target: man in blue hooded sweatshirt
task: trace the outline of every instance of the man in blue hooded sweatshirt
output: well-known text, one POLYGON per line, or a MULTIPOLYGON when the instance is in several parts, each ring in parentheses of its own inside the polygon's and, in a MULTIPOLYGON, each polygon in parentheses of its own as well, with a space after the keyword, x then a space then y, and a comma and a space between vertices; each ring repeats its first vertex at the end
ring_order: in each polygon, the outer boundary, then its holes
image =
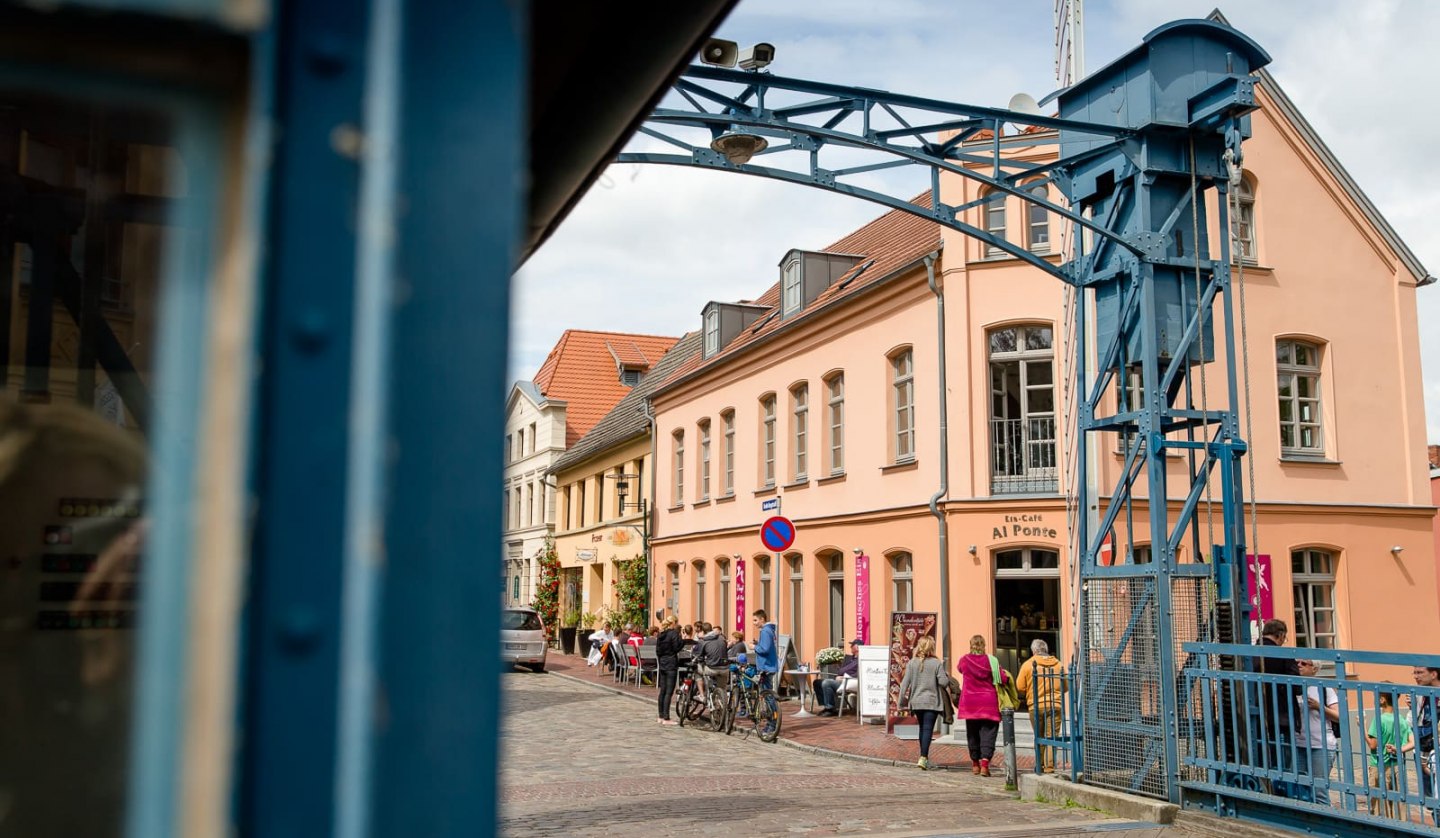
POLYGON ((773 686, 775 682, 775 675, 779 670, 777 635, 777 627, 773 622, 769 622, 767 612, 763 609, 756 609, 752 615, 752 622, 758 630, 758 637, 754 649, 757 670, 761 675, 762 684, 773 686))

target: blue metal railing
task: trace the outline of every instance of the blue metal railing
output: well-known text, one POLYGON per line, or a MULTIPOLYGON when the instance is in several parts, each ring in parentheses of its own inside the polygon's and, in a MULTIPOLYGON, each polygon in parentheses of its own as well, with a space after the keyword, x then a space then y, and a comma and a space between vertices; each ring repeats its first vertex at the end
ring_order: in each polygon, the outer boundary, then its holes
POLYGON ((1188 664, 1181 673, 1179 736, 1185 745, 1179 781, 1187 804, 1211 807, 1222 813, 1297 823, 1323 824, 1331 834, 1389 834, 1440 835, 1440 784, 1435 783, 1434 718, 1440 706, 1440 686, 1417 686, 1411 672, 1418 667, 1440 668, 1440 656, 1432 655, 1187 642, 1188 664), (1221 655, 1234 658, 1237 669, 1220 669, 1221 655), (1314 668, 1289 666, 1308 659, 1320 665, 1314 668))
POLYGON ((1071 666, 1064 668, 1057 667, 1049 670, 1036 669, 1033 690, 1038 699, 1030 710, 1035 746, 1034 773, 1052 773, 1067 776, 1072 781, 1077 781, 1082 768, 1081 745, 1082 726, 1075 668, 1071 666))

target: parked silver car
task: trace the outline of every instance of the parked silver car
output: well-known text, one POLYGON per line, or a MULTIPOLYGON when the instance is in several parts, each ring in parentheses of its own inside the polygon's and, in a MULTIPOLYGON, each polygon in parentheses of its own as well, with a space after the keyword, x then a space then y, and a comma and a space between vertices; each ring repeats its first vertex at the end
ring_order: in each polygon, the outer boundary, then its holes
POLYGON ((545 627, 539 613, 529 608, 505 608, 502 613, 502 660, 510 664, 523 664, 535 672, 543 672, 546 664, 547 649, 545 627))

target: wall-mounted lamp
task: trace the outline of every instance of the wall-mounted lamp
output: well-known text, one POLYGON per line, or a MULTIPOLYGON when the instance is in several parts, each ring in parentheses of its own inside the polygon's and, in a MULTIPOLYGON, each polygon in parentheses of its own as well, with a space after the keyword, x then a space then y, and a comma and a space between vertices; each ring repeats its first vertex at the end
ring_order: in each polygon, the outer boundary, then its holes
POLYGON ((851 551, 857 556, 863 554, 863 548, 856 547, 851 551))
POLYGON ((1403 551, 1404 547, 1400 545, 1395 545, 1390 548, 1390 551, 1394 557, 1398 559, 1403 551))
POLYGON ((968 552, 971 556, 977 555, 977 546, 973 544, 968 547, 968 552))
POLYGON ((732 558, 736 560, 740 560, 742 558, 741 554, 732 554, 732 558))

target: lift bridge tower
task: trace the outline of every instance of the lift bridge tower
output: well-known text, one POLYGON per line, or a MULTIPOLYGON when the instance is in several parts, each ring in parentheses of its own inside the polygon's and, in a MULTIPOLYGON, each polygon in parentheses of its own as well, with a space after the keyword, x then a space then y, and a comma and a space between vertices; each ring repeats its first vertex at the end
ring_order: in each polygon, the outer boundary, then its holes
MULTIPOLYGON (((1253 40, 1217 21, 1181 20, 1158 27, 1136 49, 1058 93, 1058 115, 987 108, 770 75, 764 50, 748 51, 748 71, 696 65, 683 73, 670 97, 640 126, 639 134, 680 150, 627 150, 617 161, 701 167, 772 178, 851 195, 932 219, 1015 256, 1069 285, 1072 336, 1077 347, 1071 385, 1079 442, 1071 446, 1075 474, 1089 473, 1094 450, 1125 452, 1115 484, 1077 483, 1072 555, 1079 578, 1079 619, 1075 629, 1086 781, 1178 801, 1183 726, 1195 723, 1183 691, 1181 645, 1194 640, 1242 640, 1249 613, 1243 600, 1245 564, 1239 360, 1243 359, 1243 285, 1232 284, 1230 235, 1211 241, 1210 230, 1229 231, 1229 194, 1243 164, 1242 147, 1256 103, 1252 73, 1270 62, 1253 40), (963 220, 980 202, 949 206, 940 199, 941 172, 969 179, 1047 210, 1071 223, 1072 257, 1058 267, 963 220), (928 208, 855 179, 858 174, 896 167, 928 168, 931 186, 928 208), (1098 560, 1117 532, 1153 546, 1150 563, 1133 564, 1134 550, 1107 549, 1119 562, 1098 560), (1043 165, 1016 161, 1008 149, 1058 143, 1057 158, 1043 165), (1067 201, 1058 205, 1032 193, 1036 181, 1055 184, 1067 201), (875 162, 826 166, 833 156, 851 163, 863 155, 875 162), (1176 561, 1182 544, 1195 561, 1176 561)), ((940 557, 942 591, 948 593, 948 556, 940 557)), ((941 627, 948 641, 947 595, 941 627)))

